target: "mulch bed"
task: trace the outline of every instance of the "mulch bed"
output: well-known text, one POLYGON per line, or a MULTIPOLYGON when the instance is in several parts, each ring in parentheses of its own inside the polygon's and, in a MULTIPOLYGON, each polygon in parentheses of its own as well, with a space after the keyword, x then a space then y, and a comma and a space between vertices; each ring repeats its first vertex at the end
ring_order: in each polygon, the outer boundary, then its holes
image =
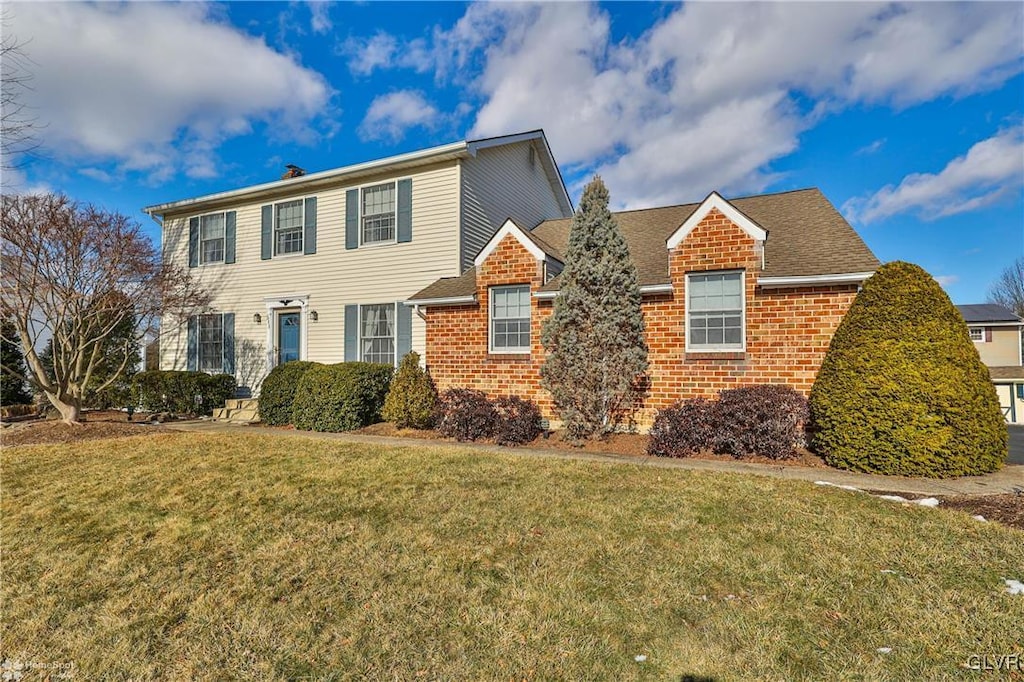
MULTIPOLYGON (((640 457, 646 457, 648 435, 633 433, 616 433, 599 440, 588 440, 581 443, 568 440, 563 431, 545 432, 526 447, 604 454, 617 454, 640 457)), ((415 438, 455 442, 431 430, 399 429, 390 423, 382 422, 353 432, 377 436, 415 438)), ((779 466, 794 466, 828 468, 821 458, 805 450, 800 450, 795 458, 787 460, 775 460, 763 457, 745 457, 741 461, 746 462, 779 466)), ((692 456, 692 458, 721 461, 737 461, 732 456, 703 452, 692 456)))
POLYGON ((940 504, 941 508, 949 508, 961 510, 973 515, 980 515, 990 521, 996 521, 1012 527, 1024 530, 1024 494, 1007 493, 998 495, 966 497, 956 497, 942 498, 940 504))
POLYGON ((162 426, 142 424, 143 419, 148 419, 150 415, 135 413, 132 423, 128 423, 126 413, 118 411, 90 411, 83 414, 84 420, 80 425, 69 425, 59 420, 41 420, 19 422, 4 429, 0 434, 0 441, 4 447, 24 445, 68 443, 87 440, 145 435, 166 431, 162 426))

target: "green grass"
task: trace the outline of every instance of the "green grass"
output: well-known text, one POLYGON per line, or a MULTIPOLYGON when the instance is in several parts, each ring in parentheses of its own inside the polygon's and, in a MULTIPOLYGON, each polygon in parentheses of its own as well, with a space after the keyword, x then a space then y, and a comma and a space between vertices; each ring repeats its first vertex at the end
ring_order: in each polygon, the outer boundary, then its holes
POLYGON ((1018 653, 1024 598, 1007 594, 1001 577, 1024 578, 1024 533, 940 509, 908 508, 860 495, 775 479, 484 454, 442 447, 392 448, 293 438, 172 434, 67 445, 5 449, 2 461, 2 635, 0 657, 74 665, 75 679, 284 679, 679 679, 686 674, 721 679, 940 679, 978 676, 962 667, 970 655, 1018 653))

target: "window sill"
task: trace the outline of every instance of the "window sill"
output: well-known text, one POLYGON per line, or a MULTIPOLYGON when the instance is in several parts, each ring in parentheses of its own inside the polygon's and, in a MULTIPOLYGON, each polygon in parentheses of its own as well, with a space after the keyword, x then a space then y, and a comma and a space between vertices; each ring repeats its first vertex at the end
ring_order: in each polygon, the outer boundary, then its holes
POLYGON ((748 359, 745 351, 687 351, 684 356, 685 361, 709 360, 740 361, 748 359))
POLYGON ((530 360, 531 356, 530 352, 518 353, 497 353, 489 350, 487 358, 490 360, 505 361, 526 361, 530 360))

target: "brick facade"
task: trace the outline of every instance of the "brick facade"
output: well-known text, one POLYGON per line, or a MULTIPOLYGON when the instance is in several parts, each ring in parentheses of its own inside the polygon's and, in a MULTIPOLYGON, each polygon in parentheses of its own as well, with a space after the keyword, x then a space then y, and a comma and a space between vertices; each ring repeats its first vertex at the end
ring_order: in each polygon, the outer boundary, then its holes
MULTIPOLYGON (((656 411, 682 398, 713 397, 722 389, 761 383, 785 383, 808 394, 834 332, 856 295, 857 285, 821 286, 766 289, 755 284, 762 265, 761 245, 717 210, 712 210, 669 255, 669 269, 674 292, 644 297, 642 307, 648 340, 651 387, 640 417, 640 424, 650 424, 656 411), (742 352, 688 354, 685 349, 685 274, 720 270, 744 271, 746 314, 746 350, 742 352)), ((493 396, 513 394, 536 401, 547 418, 556 418, 550 396, 539 385, 539 372, 544 354, 540 341, 540 326, 552 312, 552 302, 533 298, 530 355, 497 355, 488 353, 488 294, 490 286, 528 283, 534 293, 543 284, 541 264, 514 236, 506 236, 477 271, 477 304, 427 308, 427 358, 431 372, 440 390, 456 387, 480 389, 493 396)))

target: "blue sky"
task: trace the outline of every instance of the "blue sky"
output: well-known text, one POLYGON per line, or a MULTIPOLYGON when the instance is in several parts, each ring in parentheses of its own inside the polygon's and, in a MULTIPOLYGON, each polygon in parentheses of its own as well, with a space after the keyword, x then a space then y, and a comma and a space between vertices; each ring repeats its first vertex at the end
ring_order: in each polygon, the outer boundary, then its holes
POLYGON ((40 150, 3 176, 4 191, 58 190, 138 217, 154 237, 158 230, 140 210, 144 206, 276 179, 288 162, 316 171, 457 140, 544 128, 573 197, 595 171, 605 178, 617 207, 643 207, 701 200, 713 188, 728 196, 819 186, 882 260, 916 261, 937 277, 957 303, 982 301, 998 272, 1024 253, 1024 10, 1020 4, 712 3, 515 4, 267 3, 107 4, 5 3, 9 34, 22 43, 34 81, 23 96, 38 117, 40 150))

